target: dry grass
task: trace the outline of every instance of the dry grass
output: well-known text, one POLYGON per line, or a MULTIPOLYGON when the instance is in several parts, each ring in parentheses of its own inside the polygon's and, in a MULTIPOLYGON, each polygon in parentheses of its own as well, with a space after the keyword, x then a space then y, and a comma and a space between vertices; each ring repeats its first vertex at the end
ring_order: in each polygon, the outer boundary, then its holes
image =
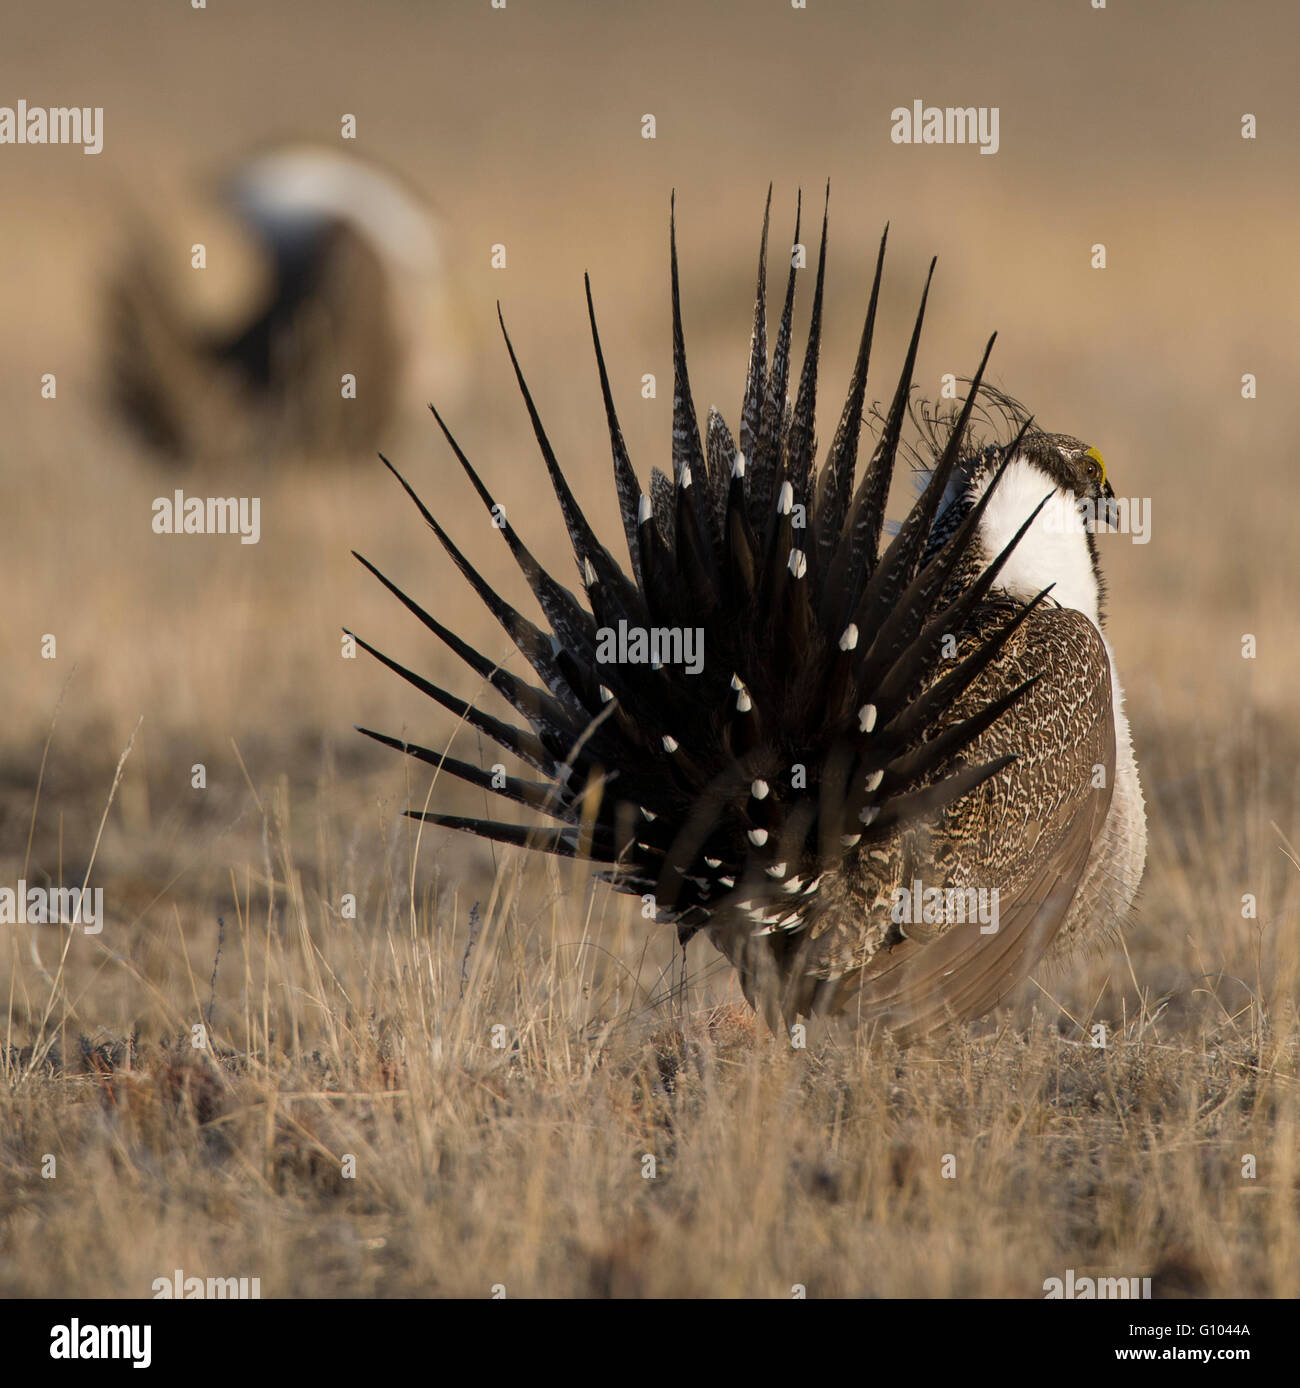
MULTIPOLYGON (((1005 7, 860 7, 538 6, 329 9, 222 6, 147 20, 140 6, 59 1, 15 12, 0 63, 4 99, 105 102, 104 154, 5 148, 0 170, 7 253, 0 259, 4 708, 0 739, 0 880, 102 885, 109 922, 100 936, 0 925, 0 1294, 143 1294, 171 1272, 260 1277, 264 1296, 459 1293, 685 1295, 1038 1295, 1050 1275, 1151 1275, 1158 1295, 1299 1295, 1300 729, 1294 535, 1298 294, 1291 7, 1005 7), (129 203, 156 208, 183 237, 222 243, 191 182, 267 137, 332 134, 349 110, 361 111, 362 146, 432 193, 448 223, 448 265, 473 385, 454 413, 457 432, 539 557, 563 578, 571 560, 494 325, 498 295, 555 444, 599 530, 618 534, 580 283, 589 267, 628 443, 643 475, 666 458, 670 422, 665 216, 674 185, 693 389, 733 418, 744 365, 761 197, 775 179, 774 237, 788 236, 794 188, 833 183, 821 436, 830 434, 860 325, 880 225, 893 219, 872 394, 888 391, 930 252, 941 256, 917 379, 931 396, 942 372, 969 372, 994 327, 996 381, 1030 403, 1041 422, 1097 443, 1122 494, 1153 499, 1152 543, 1106 542, 1111 628, 1150 804, 1151 852, 1138 925, 1105 954, 1033 983, 986 1024, 906 1055, 863 1033, 814 1032, 801 1050, 756 1028, 706 943, 691 945, 684 985, 672 938, 579 874, 415 828, 399 812, 426 800, 430 777, 349 732, 354 721, 442 746, 452 722, 369 662, 339 659, 342 623, 468 698, 475 683, 354 566, 355 546, 495 658, 506 646, 373 461, 253 459, 214 478, 169 472, 120 432, 103 399, 97 296, 129 203), (888 143, 888 107, 914 97, 1002 104, 1003 152, 901 150, 888 143), (152 536, 149 503, 175 488, 262 498, 261 544, 152 536), (785 89, 784 65, 819 74, 816 101, 754 98, 785 89), (1242 108, 1260 113, 1258 144, 1236 138, 1242 108), (488 246, 509 245, 509 273, 488 269, 488 246), (660 113, 659 139, 639 140, 642 111, 660 113), (1087 265, 1095 239, 1111 250, 1104 275, 1087 265), (639 399, 642 373, 658 373, 659 398, 639 399), (58 374, 57 401, 38 398, 44 371, 58 374), (1087 80, 1061 81, 1060 54, 1087 80)), ((389 448, 475 561, 522 608, 528 596, 414 397, 389 448)))
MULTIPOLYGON (((512 1295, 788 1296, 796 1283, 813 1295, 1038 1295, 1050 1275, 1152 1276, 1156 1295, 1295 1295, 1300 1289, 1300 1165, 1297 1161, 1296 867, 1247 861, 1271 903, 1260 923, 1181 915, 1177 834, 1159 837, 1146 909, 1185 966, 1159 965, 1140 941, 1138 960, 1031 987, 995 1023, 901 1054, 885 1039, 831 1029, 799 1046, 764 1032, 726 992, 705 945, 692 954, 686 986, 673 988, 673 958, 649 959, 637 916, 603 890, 508 854, 476 903, 421 871, 412 901, 413 830, 389 820, 351 844, 318 802, 314 852, 299 861, 288 788, 279 788, 255 811, 262 851, 232 871, 221 925, 171 901, 142 911, 123 954, 109 939, 33 932, 38 953, 14 958, 8 1009, 11 1034, 0 1117, 5 1239, 43 1254, 0 1264, 0 1294, 143 1293, 172 1270, 261 1277, 264 1295, 486 1295, 499 1283, 512 1295), (358 922, 340 918, 343 888, 357 891, 358 922), (55 1179, 41 1177, 45 1153, 57 1158, 55 1179), (1097 1021, 1108 1029, 1105 1049, 1091 1045, 1097 1021), (201 1020, 207 1048, 191 1045, 201 1020)), ((1203 768, 1181 805, 1158 806, 1157 825, 1218 813, 1210 829, 1227 837, 1241 804, 1222 799, 1250 778, 1244 747, 1217 773, 1203 768)))

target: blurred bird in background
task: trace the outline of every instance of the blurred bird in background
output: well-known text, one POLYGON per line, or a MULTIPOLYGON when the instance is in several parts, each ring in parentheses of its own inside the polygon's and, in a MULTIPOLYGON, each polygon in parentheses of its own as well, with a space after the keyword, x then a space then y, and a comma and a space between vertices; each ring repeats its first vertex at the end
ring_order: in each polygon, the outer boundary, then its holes
POLYGON ((261 266, 260 287, 242 320, 220 325, 204 324, 195 294, 182 294, 167 267, 183 265, 182 252, 163 240, 155 226, 137 225, 109 285, 107 312, 110 388, 115 405, 153 449, 178 461, 209 458, 361 455, 382 442, 408 378, 418 394, 446 390, 458 396, 463 384, 441 274, 442 229, 433 212, 392 174, 365 160, 321 147, 297 145, 272 148, 242 162, 217 188, 218 202, 236 222, 261 266))

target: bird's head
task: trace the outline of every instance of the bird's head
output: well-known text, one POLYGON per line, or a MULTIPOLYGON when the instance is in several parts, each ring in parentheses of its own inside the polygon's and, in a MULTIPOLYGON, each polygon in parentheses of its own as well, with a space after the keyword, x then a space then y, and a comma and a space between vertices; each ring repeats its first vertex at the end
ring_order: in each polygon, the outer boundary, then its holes
POLYGON ((1085 500, 1093 503, 1114 501, 1114 496, 1101 452, 1078 439, 1064 434, 1030 433, 1025 438, 1019 451, 1026 460, 1041 471, 1060 489, 1071 494, 1078 500, 1085 500))

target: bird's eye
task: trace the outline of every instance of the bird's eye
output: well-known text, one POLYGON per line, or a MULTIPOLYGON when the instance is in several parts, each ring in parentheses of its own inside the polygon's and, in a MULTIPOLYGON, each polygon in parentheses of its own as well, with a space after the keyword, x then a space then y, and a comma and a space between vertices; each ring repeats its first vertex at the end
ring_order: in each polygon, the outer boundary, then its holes
POLYGON ((1089 448, 1084 455, 1086 471, 1089 480, 1104 485, 1106 478, 1105 464, 1101 454, 1094 448, 1089 448))

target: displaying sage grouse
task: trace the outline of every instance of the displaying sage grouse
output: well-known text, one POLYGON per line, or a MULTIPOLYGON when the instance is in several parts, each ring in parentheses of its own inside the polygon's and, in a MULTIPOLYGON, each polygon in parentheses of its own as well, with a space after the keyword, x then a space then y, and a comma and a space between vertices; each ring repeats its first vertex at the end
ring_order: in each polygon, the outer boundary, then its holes
POLYGON ((387 431, 413 348, 441 333, 417 368, 421 385, 452 388, 455 352, 446 340, 447 320, 438 271, 438 228, 432 215, 393 175, 356 157, 312 146, 284 146, 246 160, 221 184, 220 203, 238 221, 263 268, 262 287, 245 320, 227 328, 199 324, 163 267, 191 264, 191 241, 204 241, 202 219, 182 246, 168 246, 141 224, 109 287, 107 324, 112 391, 118 407, 153 447, 176 458, 370 451, 387 431))
MULTIPOLYGON (((507 334, 506 345, 575 552, 581 597, 546 573, 500 511, 496 521, 550 625, 542 630, 493 591, 386 458, 427 523, 537 675, 536 685, 483 657, 365 560, 360 562, 522 716, 523 727, 480 710, 359 641, 386 666, 536 771, 540 779, 513 778, 365 728, 366 735, 543 816, 542 826, 407 812, 501 842, 592 860, 618 889, 652 899, 659 920, 675 922, 682 942, 702 930, 737 969, 746 997, 776 1026, 806 1014, 839 1013, 884 1024, 904 1039, 987 1012, 1047 954, 1070 950, 1124 923, 1146 858, 1144 809, 1119 684, 1102 626, 1102 586, 1093 534, 1080 526, 1077 501, 1112 499, 1100 454, 1076 439, 1023 426, 1003 444, 966 445, 988 349, 958 417, 928 435, 934 447, 923 491, 891 539, 883 516, 906 417, 926 296, 869 461, 856 476, 867 376, 885 245, 881 248, 847 400, 825 460, 815 469, 813 428, 826 247, 824 218, 809 337, 793 406, 787 400, 795 269, 791 270, 771 360, 767 351, 765 214, 751 350, 737 437, 713 409, 702 438, 690 391, 679 301, 675 227, 670 222, 674 379, 672 480, 656 469, 643 492, 624 446, 587 284, 588 307, 631 571, 625 572, 590 527, 550 445, 507 334)), ((489 512, 495 500, 435 410, 448 443, 489 512)))

